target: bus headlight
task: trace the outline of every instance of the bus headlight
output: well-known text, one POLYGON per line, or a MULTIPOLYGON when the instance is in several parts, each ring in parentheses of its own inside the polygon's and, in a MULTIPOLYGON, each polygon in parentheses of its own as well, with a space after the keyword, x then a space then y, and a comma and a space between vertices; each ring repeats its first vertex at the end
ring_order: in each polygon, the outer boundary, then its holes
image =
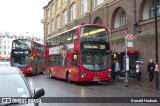
POLYGON ((108 72, 107 75, 109 77, 111 77, 111 72, 108 72))
POLYGON ((81 72, 80 73, 81 77, 84 78, 85 78, 86 74, 87 73, 81 72))
POLYGON ((109 69, 109 72, 111 72, 111 69, 109 69))
POLYGON ((28 71, 32 71, 32 68, 29 68, 28 71))
POLYGON ((110 79, 111 75, 111 70, 110 68, 107 74, 107 75, 110 79))

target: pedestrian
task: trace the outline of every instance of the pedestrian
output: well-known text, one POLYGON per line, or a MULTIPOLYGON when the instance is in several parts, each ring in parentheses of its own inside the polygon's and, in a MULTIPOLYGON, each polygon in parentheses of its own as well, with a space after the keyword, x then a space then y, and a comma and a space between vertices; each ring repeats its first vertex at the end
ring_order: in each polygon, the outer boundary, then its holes
POLYGON ((115 82, 116 78, 115 67, 115 61, 113 61, 112 64, 112 68, 111 72, 112 78, 112 82, 115 82))
POLYGON ((154 78, 155 65, 152 59, 151 58, 148 64, 147 69, 149 76, 149 81, 152 82, 154 78))
POLYGON ((137 63, 136 66, 136 78, 139 82, 141 79, 141 72, 143 68, 141 63, 137 63))
POLYGON ((155 67, 155 72, 158 72, 160 67, 158 62, 157 64, 156 62, 155 67))
POLYGON ((120 65, 117 59, 115 62, 115 68, 116 78, 119 83, 119 75, 120 69, 120 65))

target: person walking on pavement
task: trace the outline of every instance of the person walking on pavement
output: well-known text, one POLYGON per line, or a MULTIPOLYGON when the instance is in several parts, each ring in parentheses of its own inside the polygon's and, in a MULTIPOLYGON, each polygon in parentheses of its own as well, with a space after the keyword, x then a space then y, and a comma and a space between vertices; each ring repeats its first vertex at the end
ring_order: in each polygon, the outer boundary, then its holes
POLYGON ((137 63, 136 66, 136 78, 139 82, 141 79, 141 72, 143 68, 141 63, 137 63))
POLYGON ((115 61, 113 61, 112 64, 112 68, 111 72, 112 78, 112 82, 115 82, 116 78, 115 67, 115 61))
POLYGON ((116 78, 119 83, 119 75, 120 69, 120 65, 117 59, 115 62, 115 68, 116 78))
POLYGON ((152 82, 154 78, 154 75, 155 65, 152 59, 151 58, 148 64, 147 69, 149 75, 149 79, 151 83, 152 82))

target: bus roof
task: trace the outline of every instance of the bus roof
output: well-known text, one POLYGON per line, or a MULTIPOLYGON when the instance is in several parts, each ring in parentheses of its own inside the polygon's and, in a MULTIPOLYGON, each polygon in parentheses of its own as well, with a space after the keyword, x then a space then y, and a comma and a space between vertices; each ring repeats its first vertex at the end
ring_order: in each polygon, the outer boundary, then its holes
POLYGON ((50 37, 46 38, 47 40, 51 38, 65 33, 76 29, 84 26, 88 26, 92 25, 99 26, 106 28, 109 30, 109 28, 98 24, 85 24, 83 25, 79 25, 72 28, 63 32, 57 34, 50 37))
POLYGON ((53 37, 57 36, 70 31, 77 29, 79 26, 75 26, 77 27, 74 27, 71 29, 65 31, 52 36, 47 38, 48 39, 52 38, 53 37))
POLYGON ((44 46, 44 45, 37 42, 36 41, 25 38, 24 39, 20 38, 21 39, 16 39, 11 42, 18 40, 29 40, 30 41, 38 44, 44 46))

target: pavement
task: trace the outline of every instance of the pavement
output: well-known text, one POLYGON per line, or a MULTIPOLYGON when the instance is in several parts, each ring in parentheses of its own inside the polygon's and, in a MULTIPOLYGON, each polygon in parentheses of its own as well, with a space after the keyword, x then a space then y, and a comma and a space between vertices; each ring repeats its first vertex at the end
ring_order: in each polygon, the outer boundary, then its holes
MULTIPOLYGON (((125 77, 120 77, 120 78, 119 82, 115 82, 125 86, 126 87, 130 87, 142 90, 153 91, 154 91, 160 94, 160 88, 159 89, 156 89, 156 85, 155 81, 151 83, 148 81, 149 82, 143 81, 137 81, 136 78, 130 78, 128 79, 128 83, 126 83, 126 81, 125 77)), ((160 87, 160 83, 159 82, 159 87, 160 87)))

